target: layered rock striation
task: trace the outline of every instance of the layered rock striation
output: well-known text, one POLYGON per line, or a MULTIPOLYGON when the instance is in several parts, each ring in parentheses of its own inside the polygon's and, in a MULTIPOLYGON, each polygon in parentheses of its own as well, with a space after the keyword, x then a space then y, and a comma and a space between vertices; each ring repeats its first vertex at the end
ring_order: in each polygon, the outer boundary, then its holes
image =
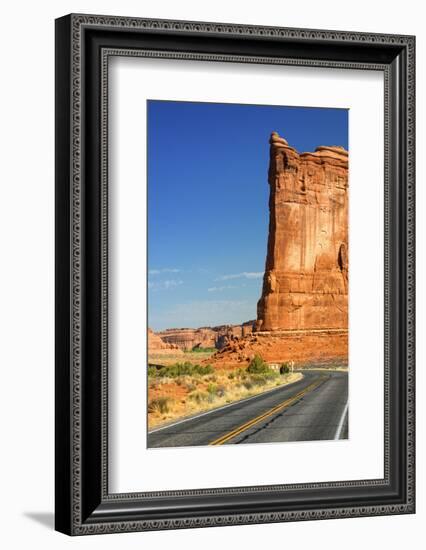
POLYGON ((252 332, 255 321, 249 321, 241 325, 223 325, 214 327, 188 328, 167 329, 156 334, 162 339, 162 341, 175 346, 183 350, 190 350, 194 348, 211 348, 222 349, 231 339, 239 337, 244 337, 252 332))
POLYGON ((269 210, 270 214, 267 254, 262 294, 257 307, 258 313, 256 331, 321 330, 338 329, 347 330, 348 324, 348 152, 341 147, 317 147, 315 152, 299 153, 274 131, 270 139, 270 161, 268 177, 270 188, 269 210))
POLYGON ((150 353, 163 354, 161 355, 174 354, 172 355, 183 353, 181 349, 177 346, 171 343, 166 342, 157 334, 148 327, 148 352, 150 353))

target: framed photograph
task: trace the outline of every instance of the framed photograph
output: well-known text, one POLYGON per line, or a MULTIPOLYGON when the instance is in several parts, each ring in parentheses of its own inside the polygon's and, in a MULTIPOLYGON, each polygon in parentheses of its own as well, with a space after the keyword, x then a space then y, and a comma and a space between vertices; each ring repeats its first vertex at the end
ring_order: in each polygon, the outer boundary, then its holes
POLYGON ((408 36, 71 14, 56 22, 56 530, 73 535, 414 513, 414 271, 415 37, 408 36))

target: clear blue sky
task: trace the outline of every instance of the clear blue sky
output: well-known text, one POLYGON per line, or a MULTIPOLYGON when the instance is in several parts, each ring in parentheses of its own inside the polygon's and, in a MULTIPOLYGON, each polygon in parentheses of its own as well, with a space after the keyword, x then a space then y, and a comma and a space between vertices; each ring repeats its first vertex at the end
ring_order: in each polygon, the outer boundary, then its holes
POLYGON ((149 100, 148 105, 148 325, 155 330, 177 327, 193 327, 240 323, 256 317, 256 303, 260 296, 266 253, 269 215, 268 208, 269 189, 267 178, 269 155, 269 135, 275 130, 300 152, 313 150, 320 145, 339 145, 348 148, 348 110, 340 109, 181 102, 149 100))

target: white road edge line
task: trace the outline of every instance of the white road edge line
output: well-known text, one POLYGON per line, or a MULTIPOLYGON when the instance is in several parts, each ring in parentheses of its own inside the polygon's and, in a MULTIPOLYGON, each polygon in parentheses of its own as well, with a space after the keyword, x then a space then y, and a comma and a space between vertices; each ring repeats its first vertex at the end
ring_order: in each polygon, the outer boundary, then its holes
POLYGON ((348 401, 347 401, 344 409, 340 419, 339 424, 336 431, 334 438, 334 440, 339 440, 340 438, 344 423, 344 421, 346 417, 348 409, 348 401))
POLYGON ((189 417, 171 424, 166 425, 152 430, 147 432, 147 436, 152 434, 171 427, 205 416, 214 412, 218 412, 219 411, 235 405, 243 403, 275 391, 279 391, 279 390, 301 381, 303 378, 291 383, 265 391, 253 396, 216 408, 194 416, 189 417))

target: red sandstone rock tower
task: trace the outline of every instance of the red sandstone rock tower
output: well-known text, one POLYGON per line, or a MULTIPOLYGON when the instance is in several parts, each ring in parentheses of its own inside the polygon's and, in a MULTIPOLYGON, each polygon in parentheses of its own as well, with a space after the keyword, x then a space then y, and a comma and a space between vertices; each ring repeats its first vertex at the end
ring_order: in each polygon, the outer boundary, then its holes
POLYGON ((268 245, 262 295, 258 303, 258 320, 256 325, 257 331, 347 329, 348 325, 348 152, 340 147, 317 147, 316 152, 299 153, 274 131, 270 139, 270 161, 269 170, 270 198, 269 203, 270 215, 268 245))

